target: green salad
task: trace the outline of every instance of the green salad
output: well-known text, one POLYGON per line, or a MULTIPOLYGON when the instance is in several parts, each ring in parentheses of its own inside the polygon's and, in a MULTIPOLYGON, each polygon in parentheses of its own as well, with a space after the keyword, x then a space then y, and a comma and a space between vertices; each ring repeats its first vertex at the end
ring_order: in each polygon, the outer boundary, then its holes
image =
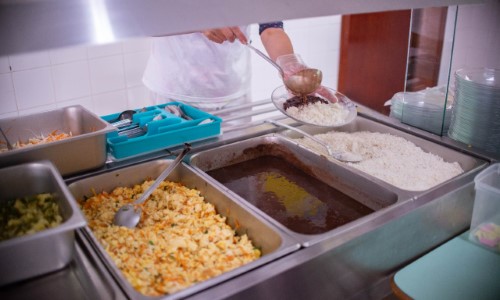
POLYGON ((35 233, 46 229, 55 227, 62 223, 62 217, 59 210, 59 206, 52 195, 47 193, 22 198, 12 199, 0 204, 0 241, 6 240, 12 238, 35 233))

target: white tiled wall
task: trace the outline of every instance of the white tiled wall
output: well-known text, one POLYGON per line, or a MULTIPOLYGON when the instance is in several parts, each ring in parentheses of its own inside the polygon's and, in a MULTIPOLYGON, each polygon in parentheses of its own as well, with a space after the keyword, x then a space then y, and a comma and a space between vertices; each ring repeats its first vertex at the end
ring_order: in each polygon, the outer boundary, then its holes
MULTIPOLYGON (((0 57, 0 118, 15 116, 76 104, 80 104, 99 115, 109 114, 131 108, 138 108, 147 104, 148 93, 142 82, 142 74, 145 68, 149 53, 150 42, 148 37, 100 46, 85 46, 4 57, 0 57)), ((295 51, 301 54, 308 65, 321 69, 324 74, 324 84, 336 88, 339 48, 340 16, 285 21, 285 28, 294 43, 295 51)), ((252 99, 259 100, 269 98, 273 89, 282 84, 275 69, 261 58, 253 54, 252 59, 252 99)), ((264 51, 258 35, 257 25, 251 27, 251 37, 254 45, 264 51)))
POLYGON ((145 92, 141 82, 141 77, 149 52, 149 39, 141 39, 106 45, 89 47, 85 46, 63 49, 58 49, 33 53, 0 57, 0 118, 28 114, 34 112, 76 104, 80 104, 100 115, 115 112, 126 108, 130 105, 140 105, 130 97, 143 98, 145 92))
MULTIPOLYGON (((22 115, 34 112, 80 103, 100 116, 130 108, 143 107, 148 94, 141 81, 142 73, 145 67, 149 52, 149 39, 143 38, 108 45, 87 47, 85 46, 4 57, 0 57, 0 118, 22 115)), ((485 4, 460 6, 459 11, 452 71, 465 66, 484 66, 500 68, 500 0, 487 0, 485 4)), ((337 89, 340 28, 340 15, 299 20, 285 21, 285 29, 292 39, 296 53, 300 53, 307 64, 323 71, 324 85, 337 89)), ((261 58, 252 55, 252 98, 258 100, 269 98, 271 93, 281 82, 275 69, 261 58)), ((257 31, 257 26, 253 26, 251 37, 253 45, 263 50, 257 31)))

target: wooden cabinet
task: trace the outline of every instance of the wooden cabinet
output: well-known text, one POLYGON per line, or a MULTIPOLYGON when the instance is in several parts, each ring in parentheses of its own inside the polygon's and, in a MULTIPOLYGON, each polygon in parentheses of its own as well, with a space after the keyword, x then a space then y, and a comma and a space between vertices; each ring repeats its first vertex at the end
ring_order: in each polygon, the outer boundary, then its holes
POLYGON ((342 20, 338 90, 357 102, 384 114, 389 114, 390 107, 383 104, 392 98, 394 94, 406 90, 413 91, 437 85, 446 16, 446 8, 427 8, 413 11, 405 10, 363 14, 345 15, 342 20))

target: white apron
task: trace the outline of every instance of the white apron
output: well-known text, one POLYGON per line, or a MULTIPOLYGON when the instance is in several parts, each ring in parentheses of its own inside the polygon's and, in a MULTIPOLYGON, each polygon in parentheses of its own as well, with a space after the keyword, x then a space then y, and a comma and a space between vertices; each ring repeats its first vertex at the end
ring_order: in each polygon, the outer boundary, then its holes
MULTIPOLYGON (((239 102, 246 97, 250 90, 250 54, 247 48, 238 41, 219 44, 212 42, 201 33, 179 35, 153 38, 151 53, 143 78, 144 85, 161 97, 157 98, 169 99, 182 102, 206 110, 212 110, 220 108, 231 102, 239 102)), ((248 35, 247 26, 240 28, 248 35)))

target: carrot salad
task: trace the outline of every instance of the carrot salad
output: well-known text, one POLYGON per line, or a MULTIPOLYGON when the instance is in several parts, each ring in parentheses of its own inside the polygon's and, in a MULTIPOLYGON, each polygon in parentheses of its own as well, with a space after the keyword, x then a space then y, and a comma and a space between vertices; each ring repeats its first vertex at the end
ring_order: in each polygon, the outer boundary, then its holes
POLYGON ((78 200, 82 210, 87 218, 89 227, 126 278, 137 291, 148 296, 156 296, 170 294, 248 263, 259 258, 261 254, 260 250, 254 247, 246 235, 238 236, 226 222, 226 218, 218 214, 213 205, 205 201, 198 190, 188 188, 179 183, 164 181, 142 205, 141 221, 135 229, 113 225, 114 214, 120 207, 137 199, 154 181, 148 180, 132 187, 117 187, 110 193, 95 193, 91 198, 78 200))
MULTIPOLYGON (((15 149, 26 147, 58 141, 66 139, 73 136, 71 132, 69 134, 59 130, 54 130, 46 136, 42 135, 30 138, 26 141, 18 141, 12 145, 14 150, 15 149)), ((0 152, 4 152, 8 151, 7 145, 5 141, 0 141, 2 148, 0 148, 0 152)))
POLYGON ((59 130, 54 130, 46 136, 40 135, 42 136, 38 137, 29 138, 27 142, 23 142, 19 141, 14 144, 14 148, 20 148, 28 146, 36 145, 41 144, 48 143, 61 140, 68 138, 72 136, 72 135, 71 131, 69 134, 61 131, 59 130))

